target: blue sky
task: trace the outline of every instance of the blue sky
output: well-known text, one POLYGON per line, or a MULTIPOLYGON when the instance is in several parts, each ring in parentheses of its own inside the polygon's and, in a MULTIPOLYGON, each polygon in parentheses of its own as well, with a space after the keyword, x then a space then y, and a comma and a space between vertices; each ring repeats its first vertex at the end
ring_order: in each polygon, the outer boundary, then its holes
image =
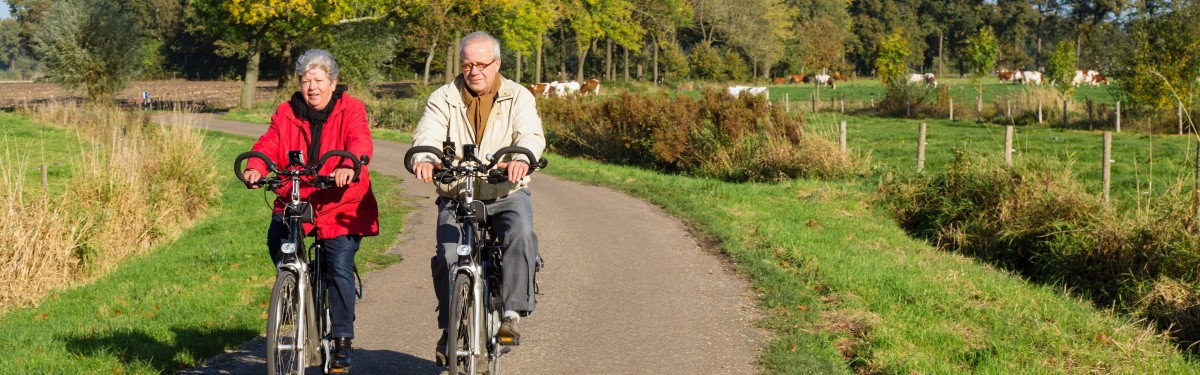
POLYGON ((9 6, 6 1, 2 0, 0 0, 0 19, 4 19, 11 18, 9 6))

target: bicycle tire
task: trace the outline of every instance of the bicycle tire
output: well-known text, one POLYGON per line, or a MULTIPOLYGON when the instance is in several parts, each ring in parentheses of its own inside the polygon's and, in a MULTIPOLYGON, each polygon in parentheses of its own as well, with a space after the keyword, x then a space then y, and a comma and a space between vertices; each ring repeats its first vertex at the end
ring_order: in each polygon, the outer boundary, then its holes
POLYGON ((298 321, 301 307, 297 276, 291 272, 280 272, 272 291, 268 307, 267 346, 266 360, 269 374, 282 375, 299 375, 304 373, 304 353, 294 349, 301 339, 299 333, 302 322, 298 321), (294 350, 284 350, 280 348, 290 346, 294 350))
POLYGON ((447 348, 447 361, 448 375, 477 375, 477 358, 473 354, 479 346, 479 339, 475 336, 479 322, 475 321, 474 306, 471 278, 465 274, 460 274, 455 279, 451 297, 450 321, 447 330, 449 342, 447 348), (470 354, 463 357, 458 357, 457 352, 465 352, 470 354))

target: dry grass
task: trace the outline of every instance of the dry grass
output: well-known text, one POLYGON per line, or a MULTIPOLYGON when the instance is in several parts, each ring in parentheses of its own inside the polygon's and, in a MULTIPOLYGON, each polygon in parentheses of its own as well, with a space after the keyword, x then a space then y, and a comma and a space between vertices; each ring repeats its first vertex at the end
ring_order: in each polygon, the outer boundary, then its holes
MULTIPOLYGON (((0 244, 0 259, 7 271, 0 275, 0 310, 34 303, 49 291, 89 280, 114 268, 129 256, 142 253, 175 236, 218 197, 216 163, 204 147, 201 134, 188 121, 179 121, 165 127, 149 123, 145 117, 111 108, 52 105, 27 109, 30 116, 37 121, 77 131, 91 143, 72 167, 74 171, 62 196, 54 197, 25 191, 18 163, 6 164, 4 182, 0 183, 0 200, 11 219, 0 231, 7 238, 23 239, 0 244)), ((10 153, 5 160, 16 160, 10 153)))

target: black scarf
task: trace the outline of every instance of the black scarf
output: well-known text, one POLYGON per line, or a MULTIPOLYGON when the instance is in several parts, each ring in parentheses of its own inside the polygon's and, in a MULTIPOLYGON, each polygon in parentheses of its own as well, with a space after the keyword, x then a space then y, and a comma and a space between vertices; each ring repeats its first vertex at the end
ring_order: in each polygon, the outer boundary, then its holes
POLYGON ((343 93, 347 89, 347 85, 338 84, 328 104, 322 110, 317 110, 309 106, 305 99, 304 95, 298 91, 293 94, 289 101, 289 104, 296 118, 308 121, 310 125, 311 140, 309 146, 306 163, 310 166, 315 165, 320 155, 322 132, 324 125, 343 93))

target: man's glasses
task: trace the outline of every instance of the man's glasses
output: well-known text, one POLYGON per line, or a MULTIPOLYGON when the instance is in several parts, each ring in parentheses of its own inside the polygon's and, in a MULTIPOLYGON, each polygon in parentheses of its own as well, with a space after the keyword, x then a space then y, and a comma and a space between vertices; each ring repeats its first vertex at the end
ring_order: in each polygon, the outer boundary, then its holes
POLYGON ((488 67, 498 61, 498 59, 493 59, 493 61, 488 63, 465 63, 461 65, 462 70, 465 74, 469 74, 473 68, 481 72, 488 67))

